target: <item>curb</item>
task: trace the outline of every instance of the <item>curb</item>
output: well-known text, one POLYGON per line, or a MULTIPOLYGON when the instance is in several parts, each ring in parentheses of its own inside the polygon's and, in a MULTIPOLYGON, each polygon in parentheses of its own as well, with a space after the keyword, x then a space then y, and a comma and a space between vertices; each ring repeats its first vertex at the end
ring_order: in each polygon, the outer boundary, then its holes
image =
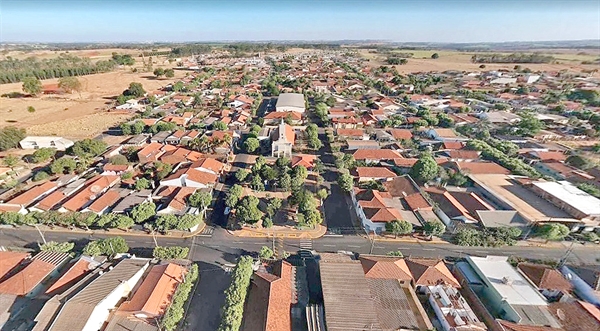
MULTIPOLYGON (((299 239, 317 239, 326 236, 326 231, 321 234, 321 230, 316 236, 308 232, 299 232, 303 230, 301 230, 297 233, 291 233, 287 232, 279 233, 276 231, 269 233, 265 233, 258 231, 252 230, 240 230, 236 231, 228 230, 226 231, 231 235, 240 238, 269 238, 274 237, 278 238, 299 239), (241 231, 245 233, 240 234, 241 231)), ((326 228, 322 225, 321 228, 326 228)))
MULTIPOLYGON (((109 231, 89 230, 82 230, 78 229, 76 230, 54 229, 44 229, 43 232, 53 232, 60 233, 81 234, 92 235, 96 234, 103 235, 128 236, 146 237, 167 238, 172 238, 185 239, 193 237, 203 232, 206 227, 206 223, 203 223, 196 231, 187 233, 183 235, 178 236, 174 235, 170 235, 156 234, 154 235, 146 233, 126 232, 116 234, 109 231)), ((16 227, 17 229, 27 231, 37 231, 37 229, 22 226, 20 227, 16 227)))

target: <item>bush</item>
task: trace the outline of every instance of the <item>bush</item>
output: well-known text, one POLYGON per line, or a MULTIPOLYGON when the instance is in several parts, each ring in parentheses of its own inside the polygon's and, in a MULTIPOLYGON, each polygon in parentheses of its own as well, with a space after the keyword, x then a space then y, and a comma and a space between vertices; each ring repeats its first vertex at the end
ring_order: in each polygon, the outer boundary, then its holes
POLYGON ((547 240, 554 240, 558 241, 564 239, 570 232, 569 228, 566 225, 558 223, 547 223, 549 224, 544 224, 537 228, 537 235, 547 240))
POLYGON ((104 255, 111 256, 115 254, 119 254, 128 252, 129 248, 125 240, 121 237, 111 237, 107 238, 89 242, 84 248, 83 255, 94 256, 104 255))
POLYGON ((33 177, 33 181, 39 181, 44 180, 50 177, 49 174, 44 171, 37 171, 33 177))
POLYGON ((167 309, 160 323, 163 329, 167 331, 174 331, 179 321, 183 318, 184 312, 184 306, 189 297, 195 283, 199 275, 198 266, 194 264, 190 268, 183 281, 178 287, 174 295, 171 304, 167 309))
POLYGON ((45 243, 46 244, 39 245, 40 249, 40 251, 47 251, 61 253, 68 253, 72 251, 74 247, 74 243, 68 242, 63 242, 61 243, 57 242, 52 241, 45 243))
POLYGON ((189 247, 185 247, 173 246, 169 247, 158 246, 153 249, 153 257, 159 259, 163 260, 170 259, 185 259, 189 252, 189 247))
POLYGON ((274 254, 273 250, 267 246, 262 246, 259 253, 259 257, 262 259, 269 259, 273 258, 274 254))
POLYGON ((469 228, 459 230, 454 239, 457 245, 462 246, 478 246, 491 247, 512 246, 516 244, 517 240, 521 234, 521 230, 513 227, 501 227, 499 228, 487 228, 482 230, 478 230, 469 228))
POLYGON ((7 126, 9 127, 0 128, 0 151, 5 151, 9 149, 14 148, 18 146, 20 141, 24 139, 26 135, 25 129, 19 129, 13 126, 7 126))
POLYGON ((225 303, 223 309, 222 319, 218 331, 236 331, 240 329, 242 321, 245 301, 251 277, 253 272, 252 267, 252 258, 248 256, 242 256, 232 273, 232 280, 230 286, 225 292, 225 303))

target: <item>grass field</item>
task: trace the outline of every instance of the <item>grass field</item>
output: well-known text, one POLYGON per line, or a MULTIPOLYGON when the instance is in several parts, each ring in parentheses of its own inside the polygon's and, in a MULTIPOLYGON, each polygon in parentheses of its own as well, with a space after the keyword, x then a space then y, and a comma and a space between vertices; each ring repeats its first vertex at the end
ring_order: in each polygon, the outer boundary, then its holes
MULTIPOLYGON (((472 63, 471 60, 472 55, 477 53, 469 52, 442 50, 418 50, 396 49, 392 53, 414 53, 413 57, 408 59, 407 65, 397 65, 396 67, 399 73, 406 74, 415 72, 444 71, 448 70, 471 71, 480 71, 480 64, 472 63), (438 53, 439 59, 431 59, 432 53, 438 53)), ((540 53, 554 56, 557 60, 557 63, 549 64, 519 64, 523 67, 529 68, 534 71, 554 71, 567 70, 580 72, 584 70, 590 70, 597 69, 597 65, 582 65, 581 61, 592 61, 599 57, 595 50, 586 50, 582 51, 574 50, 540 50, 540 53)), ((385 60, 388 56, 384 54, 371 53, 366 49, 360 49, 358 54, 370 60, 373 66, 379 66, 385 64, 385 60)), ((486 70, 496 70, 503 69, 512 70, 516 64, 486 64, 486 70)), ((511 54, 507 52, 497 52, 500 54, 511 54)))
MULTIPOLYGON (((148 92, 169 84, 174 79, 155 79, 151 73, 132 73, 130 69, 122 69, 118 71, 78 77, 82 84, 83 88, 81 95, 77 93, 61 95, 42 95, 37 97, 8 99, 4 97, 0 99, 0 127, 10 125, 25 128, 30 135, 53 135, 76 139, 95 136, 111 126, 125 120, 128 116, 106 113, 113 98, 126 89, 131 82, 140 82, 148 92), (26 110, 30 106, 35 107, 35 112, 31 113, 26 110)), ((22 91, 22 83, 0 84, 0 94, 22 91)), ((41 82, 45 84, 56 84, 59 79, 52 79, 41 82)), ((182 71, 175 71, 177 78, 183 77, 186 73, 182 71)), ((107 50, 109 57, 111 52, 107 50)), ((155 68, 160 66, 155 64, 155 68)))

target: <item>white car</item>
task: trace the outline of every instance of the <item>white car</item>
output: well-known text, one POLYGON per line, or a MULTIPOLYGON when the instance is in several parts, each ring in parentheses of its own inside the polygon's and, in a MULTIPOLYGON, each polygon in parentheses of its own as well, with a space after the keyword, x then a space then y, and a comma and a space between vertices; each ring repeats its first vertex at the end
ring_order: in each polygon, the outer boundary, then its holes
POLYGON ((231 210, 230 207, 226 207, 224 211, 224 215, 228 215, 229 214, 231 210))

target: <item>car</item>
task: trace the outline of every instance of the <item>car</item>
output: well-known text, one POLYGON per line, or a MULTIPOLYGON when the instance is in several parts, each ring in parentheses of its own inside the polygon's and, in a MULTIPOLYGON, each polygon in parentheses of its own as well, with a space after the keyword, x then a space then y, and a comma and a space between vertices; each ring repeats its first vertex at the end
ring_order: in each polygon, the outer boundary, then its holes
POLYGON ((229 214, 231 210, 230 207, 226 207, 224 211, 224 215, 228 215, 229 214))

